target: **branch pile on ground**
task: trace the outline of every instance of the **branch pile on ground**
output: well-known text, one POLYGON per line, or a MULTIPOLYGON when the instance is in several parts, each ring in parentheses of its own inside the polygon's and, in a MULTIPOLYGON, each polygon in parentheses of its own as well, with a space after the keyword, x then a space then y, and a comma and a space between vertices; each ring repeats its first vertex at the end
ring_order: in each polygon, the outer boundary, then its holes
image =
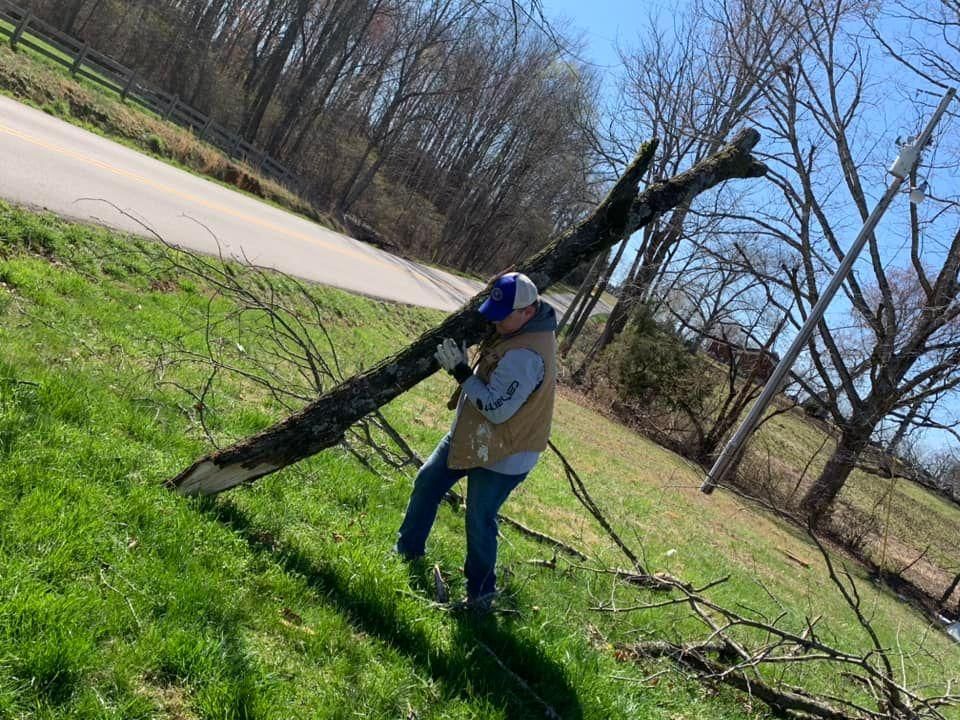
MULTIPOLYGON (((598 523, 614 546, 629 560, 636 571, 571 565, 578 570, 610 574, 626 586, 671 593, 672 598, 620 607, 611 601, 592 608, 603 613, 634 613, 660 610, 683 605, 706 633, 701 640, 680 643, 657 640, 614 645, 618 658, 625 661, 646 661, 669 656, 679 669, 706 683, 728 685, 758 699, 778 713, 791 718, 823 718, 827 720, 948 720, 943 710, 960 706, 960 695, 953 694, 950 680, 945 680, 943 692, 931 696, 909 686, 906 679, 898 680, 894 667, 902 667, 907 653, 884 646, 863 609, 860 593, 848 569, 838 569, 812 526, 807 527, 808 535, 821 554, 831 580, 869 642, 870 650, 864 653, 848 651, 828 643, 818 630, 822 618, 804 617, 802 629, 788 628, 786 609, 772 619, 755 610, 735 610, 715 602, 703 593, 728 581, 728 576, 714 580, 698 588, 671 576, 644 570, 636 559, 642 554, 630 548, 588 492, 585 482, 556 446, 551 446, 563 464, 574 495, 598 523), (816 693, 786 683, 782 678, 784 668, 815 663, 825 665, 846 679, 851 692, 843 697, 816 693)), ((765 505, 772 513, 783 515, 776 507, 765 505)))

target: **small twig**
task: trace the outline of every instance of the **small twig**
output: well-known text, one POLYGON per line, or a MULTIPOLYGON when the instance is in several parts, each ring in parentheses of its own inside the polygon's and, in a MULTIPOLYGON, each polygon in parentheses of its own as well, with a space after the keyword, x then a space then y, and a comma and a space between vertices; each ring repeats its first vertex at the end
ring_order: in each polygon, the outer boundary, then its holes
MULTIPOLYGON (((534 540, 545 544, 557 550, 583 561, 587 561, 591 559, 579 550, 545 533, 530 528, 511 517, 503 514, 497 514, 497 520, 512 527, 524 535, 534 540)), ((461 507, 465 501, 462 495, 450 489, 443 498, 455 508, 461 507)))
POLYGON ((498 520, 512 527, 524 535, 582 561, 590 561, 589 557, 579 550, 554 537, 528 527, 507 515, 498 515, 498 520))
POLYGON ((778 551, 786 557, 794 562, 807 569, 811 568, 811 563, 793 554, 788 551, 778 547, 778 551))
POLYGON ((104 572, 104 568, 102 565, 99 572, 100 579, 103 585, 120 596, 125 601, 138 628, 138 629, 142 629, 142 624, 128 596, 121 592, 107 581, 104 572))
POLYGON ((925 548, 917 557, 902 568, 897 572, 897 575, 902 576, 911 568, 923 559, 931 548, 931 545, 928 544, 925 548))
POLYGON ((611 539, 630 561, 632 565, 639 573, 647 574, 636 554, 629 548, 612 527, 587 490, 580 476, 551 440, 548 444, 562 463, 573 493, 580 502, 600 524, 611 539))
POLYGON ((729 575, 709 582, 700 588, 696 588, 666 573, 643 574, 617 568, 595 568, 571 564, 572 568, 595 573, 611 575, 628 583, 645 589, 667 591, 679 588, 695 593, 699 593, 728 581, 730 577, 729 575))

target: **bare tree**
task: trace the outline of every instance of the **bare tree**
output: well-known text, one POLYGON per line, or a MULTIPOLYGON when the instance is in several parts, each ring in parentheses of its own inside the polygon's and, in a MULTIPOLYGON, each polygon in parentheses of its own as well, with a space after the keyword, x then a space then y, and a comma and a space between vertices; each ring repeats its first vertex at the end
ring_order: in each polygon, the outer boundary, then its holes
POLYGON ((268 107, 276 92, 284 69, 297 43, 302 35, 304 26, 311 4, 311 0, 291 0, 283 21, 283 28, 278 42, 261 66, 257 68, 256 81, 252 88, 252 98, 247 106, 241 132, 248 141, 255 141, 268 107))
POLYGON ((942 89, 960 83, 960 34, 957 29, 960 25, 960 4, 955 0, 929 0, 919 3, 909 3, 902 0, 895 0, 867 11, 866 19, 875 37, 889 54, 916 74, 931 84, 942 89), (909 33, 897 32, 905 26, 911 28, 909 33))
MULTIPOLYGON (((798 327, 818 297, 822 284, 843 256, 843 240, 869 213, 869 182, 883 177, 883 166, 870 157, 876 146, 861 125, 870 108, 866 94, 871 78, 864 42, 845 32, 847 5, 830 0, 803 5, 802 23, 794 40, 797 65, 784 66, 764 90, 770 120, 763 123, 775 140, 769 159, 773 168, 769 178, 780 194, 781 212, 769 200, 742 217, 744 232, 757 233, 769 252, 767 262, 758 262, 745 243, 737 245, 742 262, 770 287, 774 298, 788 291, 795 308, 780 307, 794 327, 798 327)), ((955 388, 960 379, 957 373, 960 345, 957 271, 960 266, 960 233, 956 233, 957 219, 944 202, 924 219, 913 205, 898 237, 875 235, 869 238, 868 281, 853 273, 842 288, 847 322, 836 328, 824 321, 808 344, 807 360, 815 376, 799 379, 807 393, 824 398, 840 434, 836 449, 802 500, 802 507, 812 518, 822 517, 838 494, 880 422, 894 412, 955 388), (939 259, 935 271, 924 265, 920 255, 939 259)))
POLYGON ((592 80, 586 70, 560 57, 554 47, 541 37, 523 37, 518 44, 502 36, 498 39, 485 30, 465 46, 456 63, 457 72, 470 78, 470 92, 448 97, 443 126, 438 128, 433 148, 420 153, 418 157, 435 158, 433 169, 421 165, 418 186, 428 182, 438 188, 437 201, 447 218, 433 254, 433 260, 460 268, 483 267, 488 258, 490 271, 523 257, 561 229, 568 221, 585 210, 585 171, 579 158, 586 154, 570 110, 587 102, 592 80))
MULTIPOLYGON (((756 399, 778 358, 771 351, 786 323, 758 281, 741 270, 709 261, 698 265, 689 261, 666 297, 655 299, 634 316, 634 323, 625 331, 624 348, 617 354, 619 387, 628 397, 636 397, 638 406, 633 412, 643 428, 658 442, 701 465, 707 465, 750 403, 756 399), (648 392, 642 392, 644 384, 649 384, 648 392)), ((764 423, 793 406, 784 402, 765 416, 764 423)))
MULTIPOLYGON (((789 59, 785 35, 793 5, 775 0, 741 0, 731 3, 700 2, 696 11, 678 25, 673 35, 665 35, 653 22, 638 51, 621 56, 626 73, 621 90, 625 105, 616 112, 616 117, 627 119, 628 129, 618 129, 622 137, 632 132, 651 133, 663 138, 666 151, 660 164, 650 170, 653 177, 667 176, 715 151, 729 133, 757 111, 761 87, 783 62, 789 59)), ((679 245, 700 231, 698 217, 691 214, 691 206, 682 206, 651 223, 634 243, 635 255, 618 300, 595 347, 588 353, 584 367, 622 331, 634 307, 650 298, 660 275, 676 254, 679 245)))
POLYGON ((442 73, 453 54, 442 46, 455 41, 447 35, 469 12, 451 0, 432 0, 397 16, 393 24, 388 61, 370 94, 372 102, 367 116, 369 123, 366 148, 360 156, 342 190, 336 206, 338 213, 345 213, 370 184, 377 171, 389 158, 397 137, 424 109, 420 101, 425 97, 443 94, 442 73), (376 159, 368 164, 371 155, 376 150, 376 159))
POLYGON ((686 259, 663 271, 664 282, 654 301, 655 312, 661 308, 670 314, 678 325, 678 336, 688 344, 691 352, 697 352, 709 338, 723 333, 722 326, 754 327, 763 320, 763 311, 769 306, 761 291, 759 299, 754 291, 762 288, 762 283, 737 264, 726 262, 724 247, 710 248, 704 237, 693 245, 686 259))
POLYGON ((360 217, 344 225, 368 228, 404 253, 474 271, 492 270, 521 259, 588 212, 600 197, 590 191, 588 153, 573 116, 591 117, 595 77, 575 56, 576 46, 545 21, 539 1, 466 0, 168 0, 109 3, 99 1, 22 0, 30 9, 63 28, 82 26, 93 48, 118 56, 145 82, 181 97, 266 150, 301 176, 299 186, 317 207, 360 217))

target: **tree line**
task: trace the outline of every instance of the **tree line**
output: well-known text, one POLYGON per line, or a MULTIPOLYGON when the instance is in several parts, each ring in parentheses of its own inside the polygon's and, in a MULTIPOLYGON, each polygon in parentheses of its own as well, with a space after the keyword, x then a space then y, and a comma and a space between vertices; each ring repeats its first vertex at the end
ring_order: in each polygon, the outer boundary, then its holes
POLYGON ((25 3, 36 14, 136 70, 139 76, 188 102, 280 160, 303 180, 302 192, 319 207, 346 221, 356 217, 410 255, 466 270, 490 272, 514 262, 540 247, 594 201, 585 160, 587 141, 577 120, 595 92, 596 81, 591 72, 560 50, 554 36, 543 32, 534 14, 518 16, 516 7, 496 0, 143 0, 116 3, 99 0, 31 0, 25 3))

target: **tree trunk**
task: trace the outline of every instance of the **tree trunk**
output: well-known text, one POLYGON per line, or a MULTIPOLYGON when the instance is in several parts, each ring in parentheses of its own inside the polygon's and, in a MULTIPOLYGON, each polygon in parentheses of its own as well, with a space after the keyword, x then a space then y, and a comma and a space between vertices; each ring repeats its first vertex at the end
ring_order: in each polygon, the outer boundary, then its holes
POLYGON ((560 335, 567 324, 572 320, 576 322, 582 309, 586 305, 588 295, 595 288, 603 269, 604 256, 598 256, 588 271, 578 290, 559 323, 557 329, 557 334, 560 335))
POLYGON ((636 307, 644 302, 652 279, 649 266, 645 261, 640 267, 633 283, 628 283, 624 285, 620 298, 611 312, 597 345, 595 353, 601 351, 611 344, 624 330, 636 307))
POLYGON ((560 348, 560 354, 565 357, 579 337, 590 316, 609 284, 611 278, 621 260, 628 243, 628 238, 625 238, 616 255, 608 264, 590 296, 563 341, 560 348))
POLYGON ((801 500, 801 509, 812 523, 816 524, 821 520, 841 490, 854 467, 860 454, 869 442, 873 427, 869 424, 862 424, 857 426, 846 428, 842 432, 836 448, 820 475, 801 500))
MULTIPOLYGON (((94 5, 88 13, 82 24, 74 30, 67 32, 81 39, 85 39, 86 26, 90 23, 91 19, 95 18, 102 4, 103 0, 97 0, 94 5)), ((74 23, 79 19, 79 15, 71 21, 74 23)))
POLYGON ((240 134, 250 143, 254 143, 269 105, 276 93, 285 67, 302 30, 310 4, 307 0, 298 0, 295 13, 286 29, 278 46, 267 62, 262 79, 257 88, 256 97, 248 109, 249 113, 240 134))
POLYGON ((81 10, 86 0, 76 0, 70 5, 69 5, 65 13, 65 20, 62 26, 63 32, 69 35, 72 35, 74 31, 74 27, 78 19, 81 10))
MULTIPOLYGON (((305 67, 290 97, 282 117, 274 128, 266 148, 267 152, 275 157, 281 157, 286 141, 302 113, 307 110, 304 106, 308 99, 316 105, 322 105, 343 66, 360 44, 359 38, 347 49, 348 42, 357 2, 347 7, 335 2, 328 10, 328 16, 321 28, 315 31, 323 40, 315 46, 312 53, 304 61, 305 67), (333 74, 324 84, 324 93, 318 98, 314 97, 312 91, 319 86, 324 75, 339 55, 340 59, 333 74)), ((360 32, 364 36, 374 13, 371 9, 360 32)))
MULTIPOLYGON (((572 376, 574 381, 578 384, 582 383, 590 366, 601 350, 609 345, 614 336, 612 328, 617 328, 616 333, 621 332, 626 323, 627 317, 627 305, 633 302, 631 294, 636 292, 635 283, 638 270, 646 254, 649 244, 658 231, 655 227, 650 226, 645 229, 644 237, 633 264, 621 288, 618 299, 608 316, 600 335, 587 352, 579 367, 572 376)), ((610 267, 606 279, 608 281, 619 262, 627 243, 624 243, 610 267)), ((571 345, 576 340, 576 336, 571 331, 569 341, 571 345)))
POLYGON ((357 201, 372 181, 376 173, 383 164, 387 158, 382 149, 370 166, 365 167, 367 161, 375 148, 372 140, 355 169, 335 207, 335 211, 341 216, 347 213, 357 201))
MULTIPOLYGON (((486 294, 482 292, 470 300, 465 306, 401 351, 368 371, 352 377, 291 416, 256 435, 200 459, 168 482, 168 486, 184 494, 213 494, 262 477, 338 443, 350 425, 416 385, 440 368, 433 356, 436 345, 445 337, 475 345, 489 333, 489 326, 476 311, 486 294)), ((522 264, 517 270, 528 275, 541 291, 568 274, 581 263, 597 255, 662 213, 727 179, 760 177, 767 169, 749 154, 760 138, 755 130, 745 129, 719 152, 682 174, 652 186, 638 196, 637 187, 653 157, 657 142, 647 142, 602 203, 580 224, 522 264)))
POLYGON ((637 306, 647 301, 654 286, 656 279, 676 247, 683 239, 683 227, 690 205, 686 204, 674 211, 664 227, 655 229, 645 241, 638 254, 637 261, 632 269, 628 280, 624 285, 620 298, 610 314, 601 336, 592 353, 591 357, 611 344, 625 328, 637 306))
POLYGON ((918 400, 911 404, 906 414, 902 420, 893 436, 885 448, 885 453, 891 461, 898 451, 900 445, 910 429, 918 415, 922 405, 922 400, 918 400))

